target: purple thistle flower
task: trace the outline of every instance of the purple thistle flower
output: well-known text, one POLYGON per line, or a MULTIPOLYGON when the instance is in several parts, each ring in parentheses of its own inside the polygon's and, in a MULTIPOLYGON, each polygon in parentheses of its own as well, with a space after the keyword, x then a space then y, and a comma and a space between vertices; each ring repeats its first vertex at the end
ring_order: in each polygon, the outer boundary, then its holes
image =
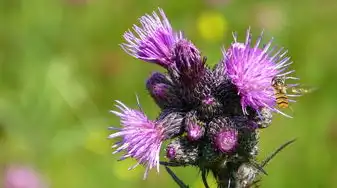
POLYGON ((221 151, 225 153, 229 153, 233 151, 235 148, 237 144, 238 140, 238 131, 234 129, 230 128, 226 129, 224 129, 217 133, 215 140, 215 144, 217 148, 221 151))
MULTIPOLYGON (((109 127, 112 130, 117 130, 118 132, 111 134, 109 138, 123 137, 122 141, 118 142, 111 147, 114 148, 118 148, 112 153, 115 154, 124 150, 127 153, 119 159, 123 160, 129 157, 134 158, 139 162, 137 164, 129 168, 129 170, 133 169, 140 164, 144 165, 146 168, 144 175, 144 179, 148 176, 148 171, 155 167, 159 173, 159 159, 160 149, 163 141, 169 138, 175 137, 176 135, 180 134, 182 126, 183 118, 182 114, 178 112, 163 111, 156 121, 152 121, 148 119, 142 110, 140 111, 129 108, 119 101, 115 101, 119 104, 115 105, 122 112, 110 111, 114 114, 120 117, 121 119, 122 128, 109 127)), ((138 98, 137 96, 137 102, 140 109, 141 109, 138 98)))
MULTIPOLYGON (((295 71, 284 72, 292 62, 288 62, 290 58, 289 57, 285 57, 286 51, 282 53, 283 48, 282 48, 272 55, 275 48, 269 50, 272 43, 273 39, 268 42, 262 49, 258 48, 262 39, 263 31, 257 40, 255 45, 251 48, 251 34, 248 28, 245 43, 241 43, 237 42, 237 37, 234 33, 234 42, 230 47, 227 52, 223 51, 224 60, 226 72, 231 81, 236 87, 237 91, 241 98, 241 104, 244 114, 248 114, 247 109, 247 105, 258 111, 260 111, 262 107, 266 107, 274 111, 281 112, 275 108, 275 104, 274 89, 271 84, 273 79, 278 76, 285 76, 295 71)), ((293 77, 285 77, 289 79, 293 77)))
MULTIPOLYGON (((162 9, 159 9, 159 15, 155 12, 151 15, 146 15, 140 18, 141 27, 134 25, 133 32, 127 31, 124 35, 126 42, 120 46, 132 56, 145 61, 157 64, 167 69, 165 73, 153 73, 146 82, 146 87, 149 93, 161 110, 160 115, 154 120, 149 120, 141 108, 138 101, 139 110, 130 109, 118 100, 116 106, 120 111, 110 111, 120 117, 122 128, 110 128, 118 132, 110 134, 109 138, 122 137, 121 141, 112 146, 117 149, 112 153, 125 152, 121 160, 129 157, 137 160, 137 164, 128 169, 132 169, 140 164, 146 167, 144 178, 146 178, 149 170, 156 167, 159 172, 159 164, 166 166, 186 166, 190 165, 199 167, 205 187, 209 187, 206 180, 207 173, 211 171, 218 183, 218 187, 232 187, 241 181, 246 181, 246 177, 237 176, 238 168, 246 161, 258 164, 256 157, 259 151, 259 129, 268 127, 271 123, 274 111, 282 113, 276 106, 277 102, 275 96, 276 90, 289 97, 294 96, 286 94, 286 88, 296 87, 296 84, 285 84, 286 79, 297 79, 289 76, 294 70, 286 71, 291 63, 282 48, 274 52, 275 48, 270 49, 272 40, 260 48, 262 33, 253 46, 251 42, 251 33, 248 29, 245 43, 238 43, 236 34, 234 34, 234 41, 227 51, 223 50, 223 59, 215 67, 211 68, 206 65, 206 59, 194 44, 183 37, 181 32, 174 32, 162 9), (166 156, 169 161, 158 162, 162 142, 170 140, 166 148, 166 156)), ((176 181, 173 174, 169 172, 176 181)))
POLYGON ((164 133, 162 125, 153 121, 149 120, 143 112, 135 110, 129 108, 119 101, 115 101, 119 104, 115 106, 120 109, 122 112, 110 111, 114 114, 120 117, 121 119, 122 128, 117 128, 111 127, 110 129, 119 131, 112 134, 108 137, 111 138, 121 137, 124 139, 111 147, 113 148, 118 148, 112 153, 114 154, 124 150, 126 151, 126 154, 122 156, 120 160, 123 160, 129 157, 135 158, 138 162, 137 164, 129 168, 129 170, 133 169, 140 164, 144 165, 146 168, 144 176, 144 180, 147 177, 148 171, 154 167, 156 167, 159 173, 159 155, 161 146, 164 139, 164 133))
POLYGON ((139 19, 142 27, 135 25, 133 27, 135 34, 129 30, 123 35, 127 43, 121 44, 121 46, 125 52, 134 57, 145 61, 158 64, 166 68, 171 64, 170 58, 169 57, 171 53, 172 48, 177 41, 183 38, 182 33, 180 32, 174 32, 163 10, 159 8, 160 18, 156 12, 153 12, 152 16, 147 14, 139 19))

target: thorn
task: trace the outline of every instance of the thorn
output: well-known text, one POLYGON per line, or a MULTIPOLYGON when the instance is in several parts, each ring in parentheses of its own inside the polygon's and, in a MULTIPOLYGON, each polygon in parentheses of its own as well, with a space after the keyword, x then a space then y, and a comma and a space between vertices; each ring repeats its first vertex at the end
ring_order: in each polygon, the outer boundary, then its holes
POLYGON ((174 181, 178 184, 180 188, 189 188, 189 186, 185 184, 182 180, 177 177, 176 175, 169 167, 165 166, 166 171, 167 171, 174 181))
POLYGON ((295 139, 293 139, 283 144, 278 148, 269 156, 264 160, 262 162, 260 166, 263 167, 265 167, 270 161, 272 159, 281 151, 289 145, 296 141, 296 137, 295 139))
POLYGON ((205 169, 203 169, 202 172, 202 180, 205 187, 206 188, 210 188, 207 182, 207 174, 205 169))
POLYGON ((137 105, 140 111, 144 114, 144 112, 140 104, 139 98, 136 92, 135 94, 137 102, 137 105))
POLYGON ((254 162, 252 162, 251 165, 261 172, 266 175, 268 175, 268 173, 262 168, 264 167, 259 164, 254 162))
POLYGON ((204 56, 202 62, 204 64, 206 64, 207 60, 207 56, 204 56))

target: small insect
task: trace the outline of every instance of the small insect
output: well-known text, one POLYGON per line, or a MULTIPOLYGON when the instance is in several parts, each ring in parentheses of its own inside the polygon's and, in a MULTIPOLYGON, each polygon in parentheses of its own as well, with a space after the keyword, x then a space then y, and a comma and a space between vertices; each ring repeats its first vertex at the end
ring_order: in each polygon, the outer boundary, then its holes
POLYGON ((289 102, 296 102, 293 100, 289 99, 289 97, 298 97, 303 95, 304 94, 310 93, 316 89, 312 88, 309 88, 301 87, 300 88, 298 84, 286 84, 285 82, 286 78, 291 79, 295 79, 297 78, 281 76, 277 76, 273 78, 272 83, 272 88, 273 86, 275 92, 274 93, 276 100, 276 102, 279 108, 288 108, 289 106, 289 102), (289 89, 291 94, 288 94, 288 89, 289 89))
POLYGON ((276 102, 279 108, 288 108, 289 106, 289 100, 287 94, 287 87, 285 83, 285 77, 274 77, 272 81, 272 87, 273 87, 275 92, 274 93, 276 100, 276 102))

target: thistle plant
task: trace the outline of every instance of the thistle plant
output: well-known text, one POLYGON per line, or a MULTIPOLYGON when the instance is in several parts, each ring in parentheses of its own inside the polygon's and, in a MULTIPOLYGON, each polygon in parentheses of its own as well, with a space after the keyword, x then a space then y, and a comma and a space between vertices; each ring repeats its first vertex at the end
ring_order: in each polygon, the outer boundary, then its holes
POLYGON ((228 48, 222 48, 222 59, 214 67, 210 67, 206 64, 207 60, 193 43, 184 36, 181 31, 174 31, 162 9, 158 9, 159 15, 156 11, 139 18, 140 26, 134 25, 133 31, 129 30, 124 35, 126 42, 121 45, 125 52, 134 57, 143 61, 159 65, 165 69, 165 73, 157 72, 151 74, 146 83, 147 90, 161 111, 156 119, 150 120, 140 106, 140 102, 137 97, 138 109, 131 109, 120 101, 116 101, 116 110, 110 111, 120 118, 121 127, 109 127, 114 131, 108 138, 121 138, 121 140, 112 146, 116 150, 112 153, 125 152, 120 159, 134 158, 137 162, 130 170, 140 165, 145 167, 144 179, 150 170, 154 168, 159 172, 160 165, 164 165, 167 171, 180 187, 189 187, 174 174, 170 167, 183 166, 196 166, 200 171, 205 187, 209 187, 205 178, 210 172, 214 177, 219 187, 248 187, 254 184, 261 174, 266 174, 263 168, 275 154, 293 141, 288 142, 275 151, 272 155, 260 163, 256 160, 259 150, 259 130, 267 127, 271 124, 273 113, 280 113, 289 117, 278 108, 273 79, 277 77, 282 77, 286 80, 295 78, 289 75, 295 71, 287 69, 292 62, 283 48, 272 47, 272 40, 262 45, 263 32, 256 41, 252 42, 252 34, 248 28, 244 42, 239 42, 236 32, 233 34, 234 40, 228 48), (164 147, 166 152, 166 160, 160 160, 160 152, 164 147), (168 146, 163 146, 163 142, 169 140, 168 146))

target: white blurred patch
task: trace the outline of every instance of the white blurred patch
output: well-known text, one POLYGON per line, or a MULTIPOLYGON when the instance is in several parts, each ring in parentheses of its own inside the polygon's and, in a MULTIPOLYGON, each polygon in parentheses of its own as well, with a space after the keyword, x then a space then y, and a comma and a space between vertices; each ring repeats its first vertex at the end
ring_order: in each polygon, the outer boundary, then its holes
POLYGON ((269 32, 281 32, 284 27, 285 26, 287 21, 286 14, 282 5, 283 4, 271 3, 263 3, 256 5, 255 10, 254 8, 255 21, 258 26, 268 31, 269 32))

